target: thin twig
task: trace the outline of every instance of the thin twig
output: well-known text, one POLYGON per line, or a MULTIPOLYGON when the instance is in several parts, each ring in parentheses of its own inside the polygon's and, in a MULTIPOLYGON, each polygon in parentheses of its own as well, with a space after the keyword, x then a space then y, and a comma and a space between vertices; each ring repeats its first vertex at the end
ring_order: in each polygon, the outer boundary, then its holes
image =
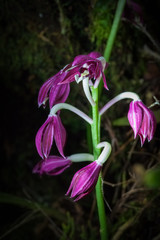
POLYGON ((135 220, 135 217, 134 217, 130 219, 122 225, 121 225, 116 233, 113 237, 112 240, 118 240, 124 232, 125 231, 132 225, 135 220))
POLYGON ((120 186, 125 183, 126 184, 136 181, 132 179, 129 179, 129 180, 116 183, 112 183, 105 181, 103 181, 103 184, 110 185, 108 186, 115 187, 120 186))

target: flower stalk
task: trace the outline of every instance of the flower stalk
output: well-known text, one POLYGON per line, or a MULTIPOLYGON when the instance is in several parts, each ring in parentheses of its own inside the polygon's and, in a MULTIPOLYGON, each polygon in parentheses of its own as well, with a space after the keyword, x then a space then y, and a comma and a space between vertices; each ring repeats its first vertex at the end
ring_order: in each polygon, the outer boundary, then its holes
POLYGON ((53 106, 50 112, 49 116, 53 116, 56 115, 57 112, 62 109, 66 109, 73 112, 82 118, 87 122, 90 124, 94 123, 93 122, 93 120, 87 115, 83 112, 77 108, 69 104, 65 103, 58 103, 60 104, 55 104, 57 105, 53 106))
POLYGON ((104 114, 105 112, 106 111, 113 105, 117 102, 123 99, 131 99, 135 101, 140 100, 139 96, 135 93, 133 92, 124 92, 118 95, 114 98, 108 102, 103 107, 99 112, 100 116, 104 114))
POLYGON ((110 32, 109 37, 107 41, 106 47, 104 53, 104 57, 107 62, 108 62, 110 57, 111 53, 114 43, 118 29, 121 17, 126 1, 127 0, 119 0, 117 6, 113 22, 112 27, 110 32))
POLYGON ((84 91, 85 94, 88 100, 92 106, 95 106, 95 103, 92 98, 90 91, 89 85, 89 81, 88 77, 86 78, 82 81, 82 83, 84 91))
POLYGON ((94 160, 94 156, 92 154, 84 153, 80 153, 78 154, 74 154, 69 156, 68 158, 73 162, 78 162, 89 161, 93 162, 94 160))
MULTIPOLYGON (((100 148, 97 148, 98 143, 99 145, 100 139, 100 116, 98 110, 98 88, 91 87, 92 95, 92 97, 94 101, 96 104, 95 106, 92 106, 92 112, 93 124, 91 125, 92 135, 92 139, 94 158, 95 160, 99 157, 100 153, 100 148)), ((102 186, 101 174, 100 173, 96 186, 96 194, 98 213, 100 225, 100 228, 101 240, 107 240, 108 238, 107 221, 105 213, 105 209, 103 197, 102 186)))

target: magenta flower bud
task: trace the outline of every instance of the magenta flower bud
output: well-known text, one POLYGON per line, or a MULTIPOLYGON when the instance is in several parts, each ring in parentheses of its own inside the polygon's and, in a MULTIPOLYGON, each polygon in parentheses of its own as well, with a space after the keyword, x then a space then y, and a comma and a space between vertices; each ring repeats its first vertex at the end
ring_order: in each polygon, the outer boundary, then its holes
POLYGON ((75 198, 74 201, 76 201, 80 199, 91 192, 94 188, 97 182, 102 166, 96 161, 95 161, 84 167, 75 173, 75 175, 74 175, 69 188, 66 194, 68 196, 69 194, 71 198, 75 198))
POLYGON ((128 115, 128 119, 131 126, 134 132, 134 138, 136 138, 138 134, 140 137, 141 142, 141 146, 143 145, 147 137, 148 141, 152 140, 153 136, 155 132, 156 126, 156 120, 154 115, 152 111, 143 104, 142 101, 138 100, 140 101, 132 101, 130 104, 128 115))
POLYGON ((71 160, 70 160, 67 158, 65 158, 57 156, 49 156, 48 158, 39 162, 33 169, 33 173, 37 173, 41 175, 44 174, 55 176, 60 174, 72 164, 71 160))
POLYGON ((38 131, 35 139, 36 147, 38 152, 41 157, 42 158, 46 158, 49 156, 53 141, 55 138, 56 145, 61 155, 64 157, 63 148, 65 144, 66 138, 66 131, 63 125, 62 124, 60 117, 57 115, 53 115, 55 116, 49 116, 48 118, 38 131))

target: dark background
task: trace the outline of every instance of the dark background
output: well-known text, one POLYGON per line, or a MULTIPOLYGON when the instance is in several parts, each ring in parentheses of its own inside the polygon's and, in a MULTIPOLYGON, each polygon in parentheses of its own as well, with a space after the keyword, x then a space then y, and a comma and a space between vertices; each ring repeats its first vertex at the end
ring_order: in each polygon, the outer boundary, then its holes
MULTIPOLYGON (((114 15, 117 1, 108 1, 100 0, 88 1, 34 0, 30 1, 6 0, 0 0, 0 62, 1 100, 1 156, 0 175, 1 187, 0 202, 1 220, 0 239, 24 240, 33 239, 47 240, 54 239, 99 239, 99 226, 94 193, 76 203, 64 197, 74 173, 85 164, 81 163, 73 165, 61 175, 55 177, 45 176, 41 177, 32 173, 32 169, 39 160, 34 141, 36 133, 47 117, 48 109, 38 108, 37 101, 38 91, 43 82, 56 73, 67 64, 73 61, 75 55, 86 54, 92 51, 104 52, 114 15)), ((156 240, 160 239, 160 199, 159 195, 160 177, 159 165, 160 153, 159 126, 160 114, 159 105, 152 108, 156 116, 158 124, 154 139, 150 143, 146 142, 141 149, 139 140, 133 140, 133 133, 126 120, 129 102, 125 100, 112 107, 102 119, 102 140, 107 140, 113 144, 113 150, 109 161, 104 168, 104 197, 111 207, 112 213, 106 205, 108 220, 110 239, 116 240, 121 239, 140 239, 156 240), (153 174, 145 178, 149 170, 153 170, 153 174), (116 186, 109 183, 118 183, 116 186)), ((154 102, 153 95, 160 99, 160 33, 159 29, 160 17, 160 1, 151 1, 136 1, 141 5, 143 13, 143 27, 136 29, 133 19, 122 19, 112 53, 106 75, 109 91, 103 90, 101 97, 100 108, 110 99, 123 91, 136 91, 147 106, 154 102)), ((83 121, 68 111, 63 111, 62 116, 62 121, 67 131, 67 141, 65 149, 66 156, 71 154, 89 151, 86 127, 83 121)), ((87 113, 90 106, 84 96, 81 84, 72 83, 70 96, 67 101, 87 113)), ((54 154, 58 150, 53 146, 54 154)))

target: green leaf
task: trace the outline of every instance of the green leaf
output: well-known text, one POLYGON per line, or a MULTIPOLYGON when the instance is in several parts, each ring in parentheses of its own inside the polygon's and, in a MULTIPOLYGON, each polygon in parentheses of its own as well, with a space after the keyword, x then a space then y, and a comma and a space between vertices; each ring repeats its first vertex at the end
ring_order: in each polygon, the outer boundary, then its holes
POLYGON ((160 168, 156 168, 158 169, 151 170, 147 172, 144 178, 144 182, 147 187, 155 189, 160 188, 160 168))

